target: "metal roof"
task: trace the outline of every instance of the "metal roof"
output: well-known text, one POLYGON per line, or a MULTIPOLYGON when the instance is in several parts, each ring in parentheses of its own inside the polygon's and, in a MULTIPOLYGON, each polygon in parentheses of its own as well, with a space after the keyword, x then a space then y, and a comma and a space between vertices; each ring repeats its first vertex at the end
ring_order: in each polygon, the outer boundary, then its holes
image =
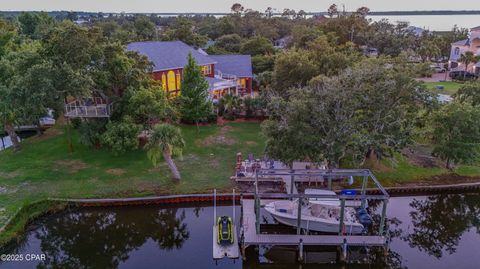
POLYGON ((469 43, 469 39, 464 39, 466 40, 455 41, 457 42, 452 43, 452 45, 463 46, 467 45, 469 43))
POLYGON ((210 55, 208 56, 216 62, 215 69, 223 73, 237 76, 238 77, 253 77, 251 55, 210 55))
POLYGON ((127 50, 131 51, 135 51, 143 55, 147 56, 150 61, 154 64, 154 71, 182 68, 187 64, 187 57, 190 52, 199 66, 200 65, 213 64, 216 62, 208 56, 200 53, 196 50, 181 41, 145 41, 143 42, 134 42, 127 45, 127 50))

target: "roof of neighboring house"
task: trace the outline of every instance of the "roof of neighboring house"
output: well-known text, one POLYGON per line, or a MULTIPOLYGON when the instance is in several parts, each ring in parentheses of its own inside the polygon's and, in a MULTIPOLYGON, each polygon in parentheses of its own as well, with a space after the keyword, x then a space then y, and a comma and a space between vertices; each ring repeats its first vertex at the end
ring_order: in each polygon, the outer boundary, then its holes
POLYGON ((251 55, 209 55, 210 58, 216 61, 215 69, 219 71, 226 74, 235 75, 238 77, 253 77, 251 55))
POLYGON ((187 57, 190 52, 199 65, 214 64, 215 60, 206 55, 200 53, 191 47, 181 41, 146 41, 144 42, 134 42, 127 45, 127 50, 137 52, 148 57, 150 61, 154 63, 154 71, 157 71, 170 69, 183 68, 187 63, 187 57))
POLYGON ((452 45, 460 46, 464 46, 468 44, 469 43, 469 39, 464 39, 466 40, 455 41, 457 42, 452 43, 452 45))
POLYGON ((480 26, 476 26, 478 27, 471 28, 471 31, 476 31, 480 30, 480 26))

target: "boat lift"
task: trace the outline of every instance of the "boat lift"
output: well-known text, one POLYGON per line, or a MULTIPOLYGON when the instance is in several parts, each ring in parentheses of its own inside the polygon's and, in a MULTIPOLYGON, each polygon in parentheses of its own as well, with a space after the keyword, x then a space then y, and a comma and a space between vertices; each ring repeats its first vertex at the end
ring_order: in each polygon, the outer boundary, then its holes
POLYGON ((218 230, 219 228, 217 224, 216 201, 216 190, 214 190, 214 213, 213 236, 213 259, 217 260, 222 259, 226 257, 232 259, 237 259, 240 255, 240 251, 238 239, 238 235, 235 223, 235 190, 233 190, 232 198, 233 202, 233 207, 232 228, 233 238, 234 240, 232 244, 223 246, 218 243, 218 230))

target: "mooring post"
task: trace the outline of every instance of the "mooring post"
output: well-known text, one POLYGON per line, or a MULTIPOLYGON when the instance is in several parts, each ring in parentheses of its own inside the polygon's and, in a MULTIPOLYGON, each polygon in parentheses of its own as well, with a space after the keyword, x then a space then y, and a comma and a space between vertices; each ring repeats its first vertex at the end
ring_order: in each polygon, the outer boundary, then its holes
POLYGON ((343 233, 344 220, 345 210, 345 199, 343 196, 341 199, 341 204, 340 217, 339 234, 340 235, 344 234, 343 233))
POLYGON ((299 197, 298 202, 297 219, 297 235, 300 235, 301 233, 301 218, 302 202, 302 197, 299 197))
POLYGON ((258 197, 258 195, 256 195, 255 202, 255 207, 256 225, 256 233, 259 234, 260 232, 260 201, 258 197))
POLYGON ((332 181, 331 177, 328 177, 328 189, 331 190, 332 190, 332 181))
POLYGON ((381 237, 384 233, 384 230, 386 214, 388 199, 384 199, 383 201, 382 212, 380 223, 379 230, 379 234, 381 237))
MULTIPOLYGON (((291 175, 291 183, 290 190, 290 194, 293 194, 294 184, 295 184, 294 175, 291 175)), ((293 169, 291 172, 292 173, 294 173, 293 169)))
POLYGON ((364 176, 363 178, 361 194, 362 198, 361 199, 361 206, 364 210, 366 206, 366 201, 365 197, 364 197, 366 193, 366 189, 368 185, 368 176, 364 176))
POLYGON ((347 251, 348 247, 347 244, 347 240, 348 239, 344 238, 342 246, 342 254, 341 252, 342 261, 347 261, 347 251))
POLYGON ((298 254, 298 260, 299 262, 303 262, 304 261, 303 240, 304 239, 300 239, 299 241, 298 254))

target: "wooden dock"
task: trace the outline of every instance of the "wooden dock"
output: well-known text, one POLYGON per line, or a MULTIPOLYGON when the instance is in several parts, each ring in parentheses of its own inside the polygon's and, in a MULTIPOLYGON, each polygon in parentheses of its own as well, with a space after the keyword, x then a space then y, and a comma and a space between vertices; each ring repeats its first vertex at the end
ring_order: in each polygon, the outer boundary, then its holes
MULTIPOLYGON (((250 199, 244 199, 241 201, 243 209, 242 217, 243 237, 244 235, 243 243, 245 247, 252 245, 299 245, 300 241, 302 241, 304 245, 327 246, 340 246, 344 244, 346 239, 346 243, 351 246, 384 246, 387 242, 385 236, 365 236, 347 235, 343 236, 335 235, 307 235, 285 234, 257 234, 256 231, 255 221, 256 221, 254 200, 250 199)), ((273 200, 260 200, 263 205, 270 202, 273 200)))

